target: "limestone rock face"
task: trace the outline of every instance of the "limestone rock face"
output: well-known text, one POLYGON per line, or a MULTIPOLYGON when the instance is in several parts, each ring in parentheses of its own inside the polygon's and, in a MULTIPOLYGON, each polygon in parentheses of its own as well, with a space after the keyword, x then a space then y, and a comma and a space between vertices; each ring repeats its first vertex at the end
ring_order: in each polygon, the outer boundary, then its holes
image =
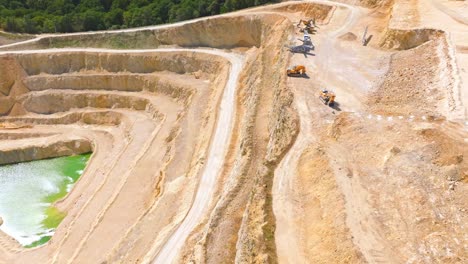
POLYGON ((32 144, 24 147, 4 150, 0 150, 0 165, 43 159, 64 156, 80 154, 87 153, 92 151, 92 146, 90 142, 85 140, 79 139, 74 140, 69 140, 50 142, 46 143, 46 145, 36 145, 32 144))
POLYGON ((337 0, 333 1, 291 1, 175 24, 123 30, 47 35, 13 46, 0 46, 0 165, 93 151, 91 159, 73 190, 54 206, 68 214, 49 243, 33 250, 23 248, 0 231, 0 263, 99 263, 226 263, 407 263, 468 263, 463 242, 467 232, 468 155, 465 99, 468 81, 467 28, 458 24, 459 1, 375 0, 337 0), (306 54, 292 54, 287 48, 302 43, 304 37, 297 25, 300 20, 315 18, 318 30, 310 34, 316 49, 306 54), (337 98, 335 106, 326 106, 317 98, 321 89, 333 89, 337 98), (288 78, 284 71, 292 65, 305 65, 308 75, 304 78, 288 78), (365 29, 369 40, 365 47, 360 41, 365 29), (442 12, 433 4, 438 2, 451 12, 442 12))

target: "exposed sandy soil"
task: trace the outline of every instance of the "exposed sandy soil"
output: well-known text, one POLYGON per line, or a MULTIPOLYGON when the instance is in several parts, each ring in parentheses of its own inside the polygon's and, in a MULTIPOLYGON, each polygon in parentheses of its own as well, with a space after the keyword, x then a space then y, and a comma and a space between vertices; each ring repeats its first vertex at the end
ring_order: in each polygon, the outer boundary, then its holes
POLYGON ((32 39, 36 36, 25 34, 14 34, 5 32, 0 30, 0 45, 5 45, 19 42, 30 39, 32 39))
POLYGON ((51 240, 41 247, 26 249, 0 232, 0 263, 452 263, 467 263, 468 122, 466 117, 468 100, 468 30, 465 1, 342 0, 334 1, 317 0, 288 2, 174 24, 116 31, 47 35, 16 43, 0 42, 0 125, 0 164, 11 163, 94 151, 89 164, 74 188, 57 206, 68 213, 51 240), (298 20, 315 17, 319 28, 312 38, 315 48, 309 55, 290 53, 286 46, 299 43, 298 20), (324 105, 317 97, 323 87, 336 92, 337 102, 333 108, 324 105), (308 78, 287 78, 285 72, 288 66, 306 65, 308 78), (367 26, 369 42, 362 46, 362 36, 367 26))

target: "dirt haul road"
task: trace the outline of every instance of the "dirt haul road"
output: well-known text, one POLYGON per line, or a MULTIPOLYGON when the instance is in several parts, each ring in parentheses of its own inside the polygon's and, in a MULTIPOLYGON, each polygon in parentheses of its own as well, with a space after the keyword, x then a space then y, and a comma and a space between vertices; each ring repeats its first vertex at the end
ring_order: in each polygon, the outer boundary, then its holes
POLYGON ((217 51, 212 51, 213 54, 219 55, 229 59, 231 63, 230 73, 220 105, 219 116, 207 160, 207 163, 202 174, 195 198, 187 215, 184 220, 167 242, 164 245, 154 262, 155 263, 172 263, 189 235, 199 222, 203 214, 206 210, 213 195, 217 181, 217 177, 221 172, 227 150, 229 139, 231 133, 233 116, 235 112, 235 94, 238 81, 238 77, 243 66, 242 57, 217 51))
MULTIPOLYGON (((385 66, 388 62, 395 63, 391 56, 396 56, 383 51, 371 50, 350 44, 351 37, 360 42, 357 32, 361 34, 368 25, 372 34, 378 34, 380 20, 375 13, 383 12, 383 8, 371 11, 353 6, 337 4, 344 9, 335 11, 334 18, 328 25, 320 25, 319 33, 315 38, 316 50, 313 57, 306 58, 301 55, 294 55, 292 60, 296 64, 303 64, 314 72, 308 75, 315 81, 291 79, 290 84, 295 93, 295 105, 301 120, 301 128, 295 143, 277 168, 273 188, 273 209, 275 213, 277 226, 275 235, 279 263, 314 263, 326 260, 333 262, 343 262, 398 263, 409 260, 439 259, 432 254, 442 254, 436 250, 432 252, 416 253, 410 257, 397 254, 388 237, 380 227, 383 215, 380 209, 374 207, 385 193, 377 194, 370 191, 373 185, 378 185, 379 177, 373 177, 368 183, 360 173, 369 173, 373 165, 368 164, 360 168, 351 151, 332 141, 327 140, 327 136, 338 140, 344 127, 349 127, 349 122, 362 122, 375 127, 381 126, 401 134, 399 126, 422 122, 416 126, 439 128, 437 124, 427 124, 428 112, 417 115, 414 110, 390 113, 383 109, 376 111, 369 111, 374 106, 366 106, 366 97, 375 90, 392 70, 385 66), (327 110, 317 99, 319 89, 332 89, 337 95, 338 105, 327 110), (352 118, 341 114, 335 118, 341 112, 352 113, 352 118)), ((463 125, 465 106, 454 107, 447 111, 444 105, 438 110, 463 125)), ((454 82, 453 87, 447 86, 448 93, 457 93, 459 89, 466 92, 467 87, 454 82)), ((466 148, 466 122, 465 127, 457 139, 466 148)), ((466 258, 466 254, 443 255, 452 261, 466 258)), ((384 225, 389 226, 393 221, 398 222, 398 217, 392 216, 385 220, 384 225)), ((431 232, 420 227, 415 227, 417 233, 431 232)), ((353 146, 359 145, 358 139, 362 137, 351 138, 353 146)), ((370 172, 373 174, 389 175, 385 164, 385 172, 370 172)), ((392 86, 398 87, 393 96, 399 95, 398 79, 392 86)), ((426 248, 425 242, 421 242, 413 248, 426 248)), ((466 226, 458 222, 459 227, 466 235, 466 226)), ((459 31, 458 26, 448 27, 444 29, 459 31)), ((391 15, 396 19, 402 18, 394 11, 391 15)), ((401 1, 395 1, 394 8, 398 5, 406 5, 401 1)), ((437 189, 441 187, 427 186, 423 188, 437 189)), ((456 99, 457 104, 465 105, 460 99, 456 99)), ((432 20, 433 25, 441 21, 432 20)), ((455 68, 455 79, 459 77, 455 68)), ((457 218, 461 215, 456 213, 453 217, 457 218)), ((450 231, 452 224, 446 224, 450 231)), ((449 128, 444 133, 452 133, 449 128)), ((398 198, 399 194, 389 194, 398 198)), ((367 141, 360 144, 373 144, 367 141)), ((384 161, 390 156, 383 156, 384 161)), ((370 163, 373 158, 367 157, 370 163)), ((458 245, 455 239, 454 248, 458 245)), ((443 73, 440 77, 445 78, 443 73)))
POLYGON ((229 76, 220 103, 221 108, 218 114, 219 116, 214 137, 211 144, 212 146, 208 155, 208 160, 200 181, 194 201, 188 214, 172 236, 159 253, 155 263, 171 263, 179 251, 188 236, 200 219, 206 208, 213 194, 218 175, 220 174, 224 161, 223 157, 226 155, 226 148, 231 131, 231 127, 233 116, 235 112, 234 104, 236 87, 238 82, 238 77, 243 65, 242 56, 228 53, 216 50, 207 50, 199 49, 195 50, 183 49, 132 50, 127 50, 123 51, 106 49, 87 49, 67 48, 69 49, 49 50, 29 50, 13 52, 7 52, 2 54, 26 54, 80 52, 107 53, 130 53, 173 52, 190 51, 211 54, 223 57, 229 60, 231 64, 229 76))
MULTIPOLYGON (((67 48, 69 49, 49 50, 35 50, 13 51, 0 53, 0 55, 21 54, 37 54, 44 53, 48 54, 73 52, 100 53, 105 53, 112 54, 123 53, 127 54, 134 53, 147 53, 180 52, 188 51, 192 52, 211 54, 226 58, 230 61, 232 65, 223 96, 220 102, 222 108, 219 112, 219 118, 217 122, 217 126, 207 164, 198 189, 196 198, 192 207, 186 219, 182 224, 181 229, 186 233, 177 232, 179 238, 172 241, 179 243, 179 245, 166 245, 174 254, 178 253, 176 249, 181 247, 186 237, 189 233, 205 208, 211 197, 216 179, 223 163, 223 157, 225 156, 226 148, 230 133, 230 126, 234 112, 234 102, 236 86, 239 73, 242 66, 242 59, 241 55, 229 54, 221 51, 200 49, 196 50, 180 49, 135 50, 129 50, 89 49, 67 48)), ((146 151, 143 155, 149 155, 146 151)))
POLYGON ((50 241, 41 247, 26 249, 0 232, 0 263, 274 263, 463 263, 468 261, 466 253, 467 134, 466 105, 467 88, 465 54, 467 30, 461 4, 448 1, 343 1, 294 1, 243 10, 238 12, 166 25, 111 31, 45 35, 0 47, 0 161, 32 160, 93 151, 89 164, 71 192, 55 205, 67 214, 50 241), (312 39, 316 48, 309 55, 291 54, 285 46, 299 44, 298 20, 314 17, 319 27, 312 39), (332 107, 325 106, 317 97, 320 89, 332 89, 337 95, 337 103, 332 107), (306 65, 308 78, 286 78, 287 66, 306 65), (367 26, 369 42, 363 47, 361 37, 367 26))
MULTIPOLYGON (((293 84, 299 90, 296 92, 299 96, 295 96, 295 105, 300 117, 300 131, 294 144, 280 164, 275 172, 275 178, 273 184, 273 209, 275 213, 277 226, 275 236, 277 248, 278 260, 282 263, 308 263, 310 259, 306 251, 306 245, 301 245, 305 238, 308 234, 304 234, 298 222, 298 218, 290 216, 297 215, 301 215, 300 209, 296 209, 292 204, 296 201, 287 197, 294 197, 298 187, 293 182, 293 178, 291 175, 291 168, 297 168, 301 156, 305 149, 313 142, 319 140, 314 137, 311 118, 317 118, 311 114, 316 111, 318 112, 323 111, 319 106, 311 109, 309 101, 313 100, 309 94, 303 94, 305 90, 310 90, 307 83, 298 81, 293 84)), ((336 74, 329 68, 336 67, 336 65, 330 65, 331 57, 337 57, 341 55, 336 56, 336 40, 337 36, 346 33, 355 23, 358 17, 359 11, 356 7, 342 4, 336 5, 345 8, 346 16, 343 26, 334 31, 330 32, 318 49, 323 60, 322 65, 311 65, 314 72, 320 72, 324 75, 327 85, 330 85, 331 79, 336 74)), ((309 64, 306 58, 300 58, 300 63, 309 64)), ((344 100, 354 98, 351 96, 343 96, 340 90, 340 94, 344 100)), ((346 105, 352 106, 354 102, 350 101, 346 101, 346 105)))

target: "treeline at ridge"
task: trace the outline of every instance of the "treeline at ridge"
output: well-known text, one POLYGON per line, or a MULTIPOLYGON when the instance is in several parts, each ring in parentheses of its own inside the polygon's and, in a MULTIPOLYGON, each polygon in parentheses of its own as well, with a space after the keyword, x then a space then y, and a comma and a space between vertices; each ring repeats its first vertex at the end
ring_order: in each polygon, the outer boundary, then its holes
POLYGON ((200 17, 218 14, 274 2, 279 2, 279 0, 0 0, 0 25, 3 30, 11 32, 37 34, 38 33, 69 32, 92 31, 98 30, 127 28, 175 22, 200 17))

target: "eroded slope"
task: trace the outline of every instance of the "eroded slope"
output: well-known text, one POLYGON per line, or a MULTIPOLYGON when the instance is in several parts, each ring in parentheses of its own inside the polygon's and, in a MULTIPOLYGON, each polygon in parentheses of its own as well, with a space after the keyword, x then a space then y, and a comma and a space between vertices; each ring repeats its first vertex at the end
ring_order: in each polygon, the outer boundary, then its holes
POLYGON ((139 29, 46 36, 14 45, 1 47, 0 90, 0 151, 6 161, 15 162, 93 150, 93 158, 74 190, 57 206, 68 213, 51 242, 40 248, 25 250, 0 233, 0 260, 5 262, 76 263, 97 262, 147 263, 154 262, 236 263, 427 262, 464 262, 467 256, 463 241, 466 234, 466 143, 467 134, 462 96, 467 91, 458 67, 463 42, 458 25, 455 46, 450 36, 451 29, 426 26, 418 1, 308 1, 271 5, 205 19, 139 29), (320 29, 312 38, 316 48, 311 55, 290 54, 286 47, 302 36, 296 27, 299 19, 315 17, 320 29), (337 92, 337 104, 331 109, 317 99, 318 91, 325 88, 337 92), (309 78, 286 78, 287 66, 305 64, 309 78), (360 37, 368 24, 369 43, 363 47, 360 37))

